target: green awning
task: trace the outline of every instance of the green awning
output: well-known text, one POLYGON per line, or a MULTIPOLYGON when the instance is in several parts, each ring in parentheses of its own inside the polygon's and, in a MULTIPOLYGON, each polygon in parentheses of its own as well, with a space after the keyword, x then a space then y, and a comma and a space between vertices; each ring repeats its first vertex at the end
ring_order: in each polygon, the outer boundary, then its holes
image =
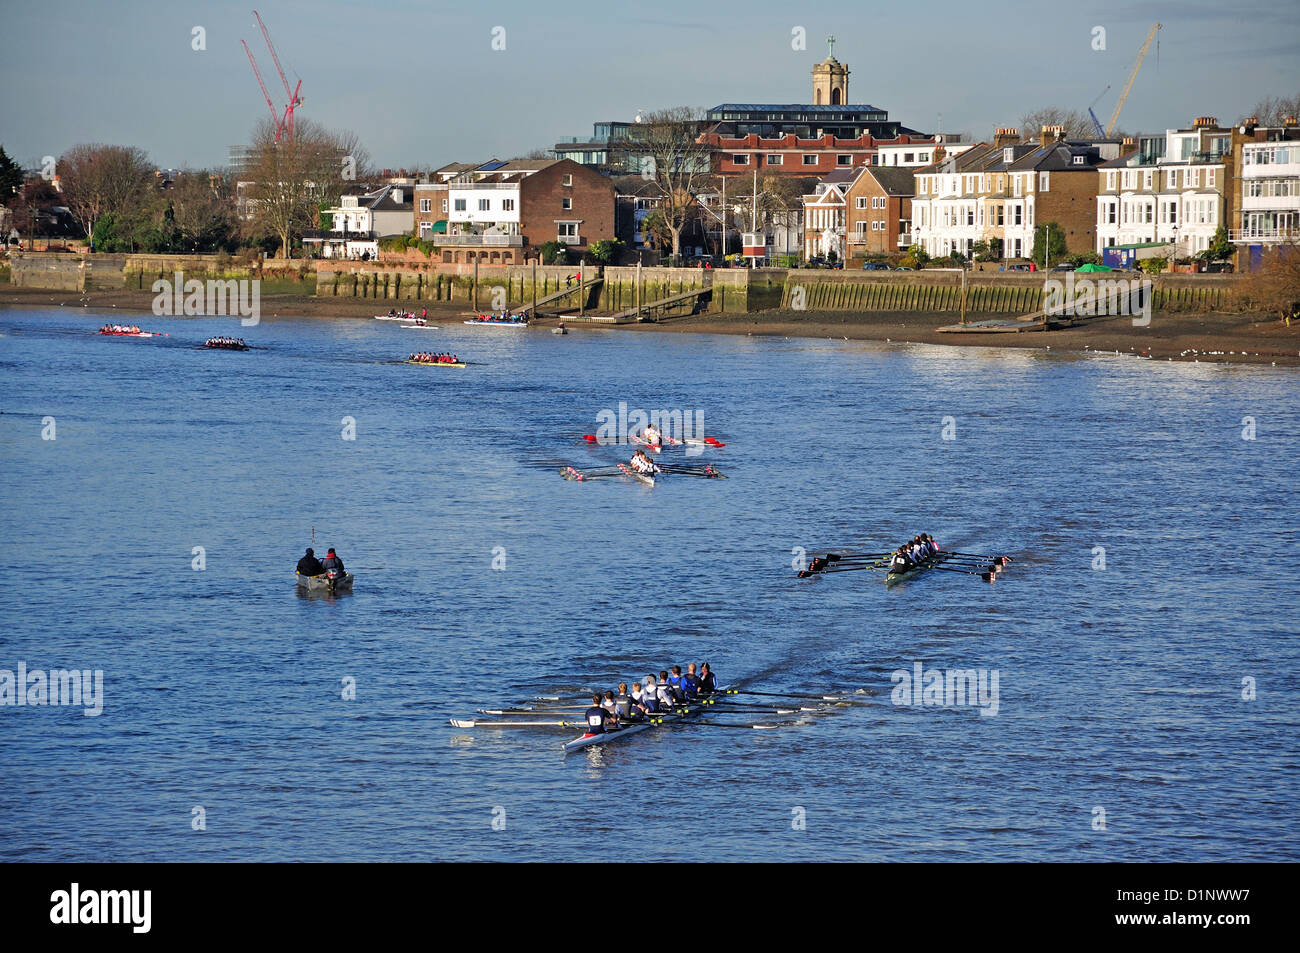
POLYGON ((448 224, 447 220, 440 220, 433 223, 429 233, 433 234, 446 234, 448 224))
POLYGON ((1076 272, 1109 272, 1114 270, 1108 266, 1089 263, 1083 265, 1076 269, 1076 272))

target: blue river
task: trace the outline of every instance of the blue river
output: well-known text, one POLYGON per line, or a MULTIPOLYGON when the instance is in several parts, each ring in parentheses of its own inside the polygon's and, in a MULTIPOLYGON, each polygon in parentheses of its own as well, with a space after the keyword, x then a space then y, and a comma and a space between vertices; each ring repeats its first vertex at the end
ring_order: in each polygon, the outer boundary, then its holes
POLYGON ((1300 791, 1295 479, 1300 446, 1296 369, 1143 361, 1130 356, 718 335, 442 327, 415 331, 375 320, 169 319, 68 309, 0 310, 0 523, 5 581, 0 634, 0 859, 13 861, 510 860, 644 859, 982 861, 1300 860, 1294 814, 1300 791), (481 709, 610 687, 672 664, 703 661, 744 689, 844 698, 798 715, 778 714, 776 696, 738 695, 736 709, 565 755, 574 728, 452 728, 481 709), (669 476, 652 489, 623 480, 563 481, 554 463, 606 464, 628 453, 581 440, 620 406, 695 414, 726 447, 679 463, 713 462, 728 480, 669 476), (950 549, 1013 557, 997 582, 936 570, 889 589, 875 571, 796 577, 800 555, 832 547, 879 552, 924 531, 950 549), (19 704, 18 668, 102 672, 98 706, 19 704), (297 594, 293 566, 313 539, 319 553, 334 545, 356 576, 355 592, 332 599, 297 594), (980 673, 989 691, 981 700, 899 690, 918 671, 980 673), (410 367, 401 360, 415 349, 455 351, 467 369, 410 367), (171 336, 146 340, 96 335, 104 320, 132 321, 171 336), (211 334, 243 335, 256 349, 237 354, 198 347, 211 334))

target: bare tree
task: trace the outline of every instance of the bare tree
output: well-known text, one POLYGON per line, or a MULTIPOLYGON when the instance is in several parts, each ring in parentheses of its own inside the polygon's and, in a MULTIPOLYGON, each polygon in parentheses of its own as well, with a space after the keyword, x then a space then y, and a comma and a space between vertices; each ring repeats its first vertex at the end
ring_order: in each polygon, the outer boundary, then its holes
POLYGON ((178 176, 169 194, 172 219, 182 248, 189 253, 217 249, 227 241, 234 226, 234 210, 221 174, 202 171, 186 171, 178 176))
POLYGON ((84 144, 73 147, 58 160, 56 170, 67 205, 89 236, 93 234, 96 221, 107 214, 128 220, 145 204, 143 200, 153 181, 153 167, 145 153, 137 147, 84 144))
POLYGON ((294 138, 283 138, 277 144, 273 124, 263 119, 255 129, 252 148, 253 157, 246 175, 253 184, 249 196, 254 223, 280 241, 280 257, 292 257, 292 241, 317 220, 320 206, 337 202, 342 191, 348 184, 363 179, 368 171, 368 156, 353 132, 333 133, 309 120, 297 120, 294 138))
POLYGON ((1246 279, 1249 297, 1260 310, 1276 314, 1280 318, 1289 322, 1300 316, 1300 244, 1282 244, 1273 249, 1265 256, 1260 268, 1246 279))
POLYGON ((1020 133, 1025 141, 1035 140, 1040 134, 1043 126, 1063 126, 1066 139, 1095 139, 1098 135, 1097 129, 1090 116, 1083 110, 1062 108, 1051 106, 1027 112, 1020 120, 1020 133))
POLYGON ((671 253, 674 261, 680 260, 682 233, 699 209, 697 195, 712 183, 711 150, 702 135, 702 118, 699 111, 688 107, 676 107, 650 113, 631 129, 628 139, 620 142, 617 151, 621 157, 631 160, 631 167, 639 168, 642 178, 651 183, 658 203, 655 209, 671 242, 671 253))
POLYGON ((1254 118, 1258 124, 1266 126, 1281 126, 1286 118, 1300 116, 1300 94, 1289 97, 1267 97, 1256 104, 1246 116, 1240 117, 1239 124, 1247 118, 1254 118))

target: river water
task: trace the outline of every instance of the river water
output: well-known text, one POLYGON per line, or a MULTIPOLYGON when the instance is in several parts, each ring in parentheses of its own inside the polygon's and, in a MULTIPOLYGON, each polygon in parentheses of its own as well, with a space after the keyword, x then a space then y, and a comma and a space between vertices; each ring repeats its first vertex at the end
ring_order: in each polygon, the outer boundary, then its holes
POLYGON ((109 314, 14 309, 0 312, 0 521, 7 583, 0 613, 0 670, 102 670, 102 714, 71 706, 0 706, 0 858, 28 860, 585 860, 597 857, 751 860, 1300 860, 1293 817, 1299 784, 1294 487, 1300 448, 1296 370, 1146 362, 1127 356, 724 336, 443 327, 418 332, 375 321, 133 319, 172 335, 147 341, 94 335, 109 314), (764 691, 849 694, 850 702, 803 717, 743 712, 709 717, 717 724, 777 723, 771 731, 679 724, 564 757, 573 729, 457 729, 447 721, 485 707, 609 686, 673 663, 709 660, 724 682, 764 691), (579 438, 619 404, 702 413, 706 431, 728 445, 689 462, 714 462, 730 479, 668 478, 652 489, 617 480, 571 483, 529 461, 610 462, 621 448, 589 448, 579 438), (936 571, 889 590, 872 571, 796 579, 797 547, 880 550, 926 530, 951 549, 1013 556, 997 583, 936 571), (982 705, 897 704, 896 679, 921 670, 975 670, 987 679, 982 705), (357 578, 354 594, 333 600, 296 595, 292 568, 314 533, 317 551, 336 546, 357 578), (404 366, 399 359, 420 346, 477 362, 465 370, 404 366), (226 354, 196 347, 210 334, 243 334, 257 350, 226 354))

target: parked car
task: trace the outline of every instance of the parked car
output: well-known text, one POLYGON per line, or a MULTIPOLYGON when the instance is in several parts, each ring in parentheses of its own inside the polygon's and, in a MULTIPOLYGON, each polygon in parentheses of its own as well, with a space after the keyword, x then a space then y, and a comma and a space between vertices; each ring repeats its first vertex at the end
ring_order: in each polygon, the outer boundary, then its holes
POLYGON ((877 262, 867 262, 862 265, 863 270, 881 270, 886 271, 890 270, 888 264, 877 262))
POLYGON ((1067 263, 1061 263, 1051 269, 1052 272, 1071 272, 1075 270, 1075 266, 1067 263))

